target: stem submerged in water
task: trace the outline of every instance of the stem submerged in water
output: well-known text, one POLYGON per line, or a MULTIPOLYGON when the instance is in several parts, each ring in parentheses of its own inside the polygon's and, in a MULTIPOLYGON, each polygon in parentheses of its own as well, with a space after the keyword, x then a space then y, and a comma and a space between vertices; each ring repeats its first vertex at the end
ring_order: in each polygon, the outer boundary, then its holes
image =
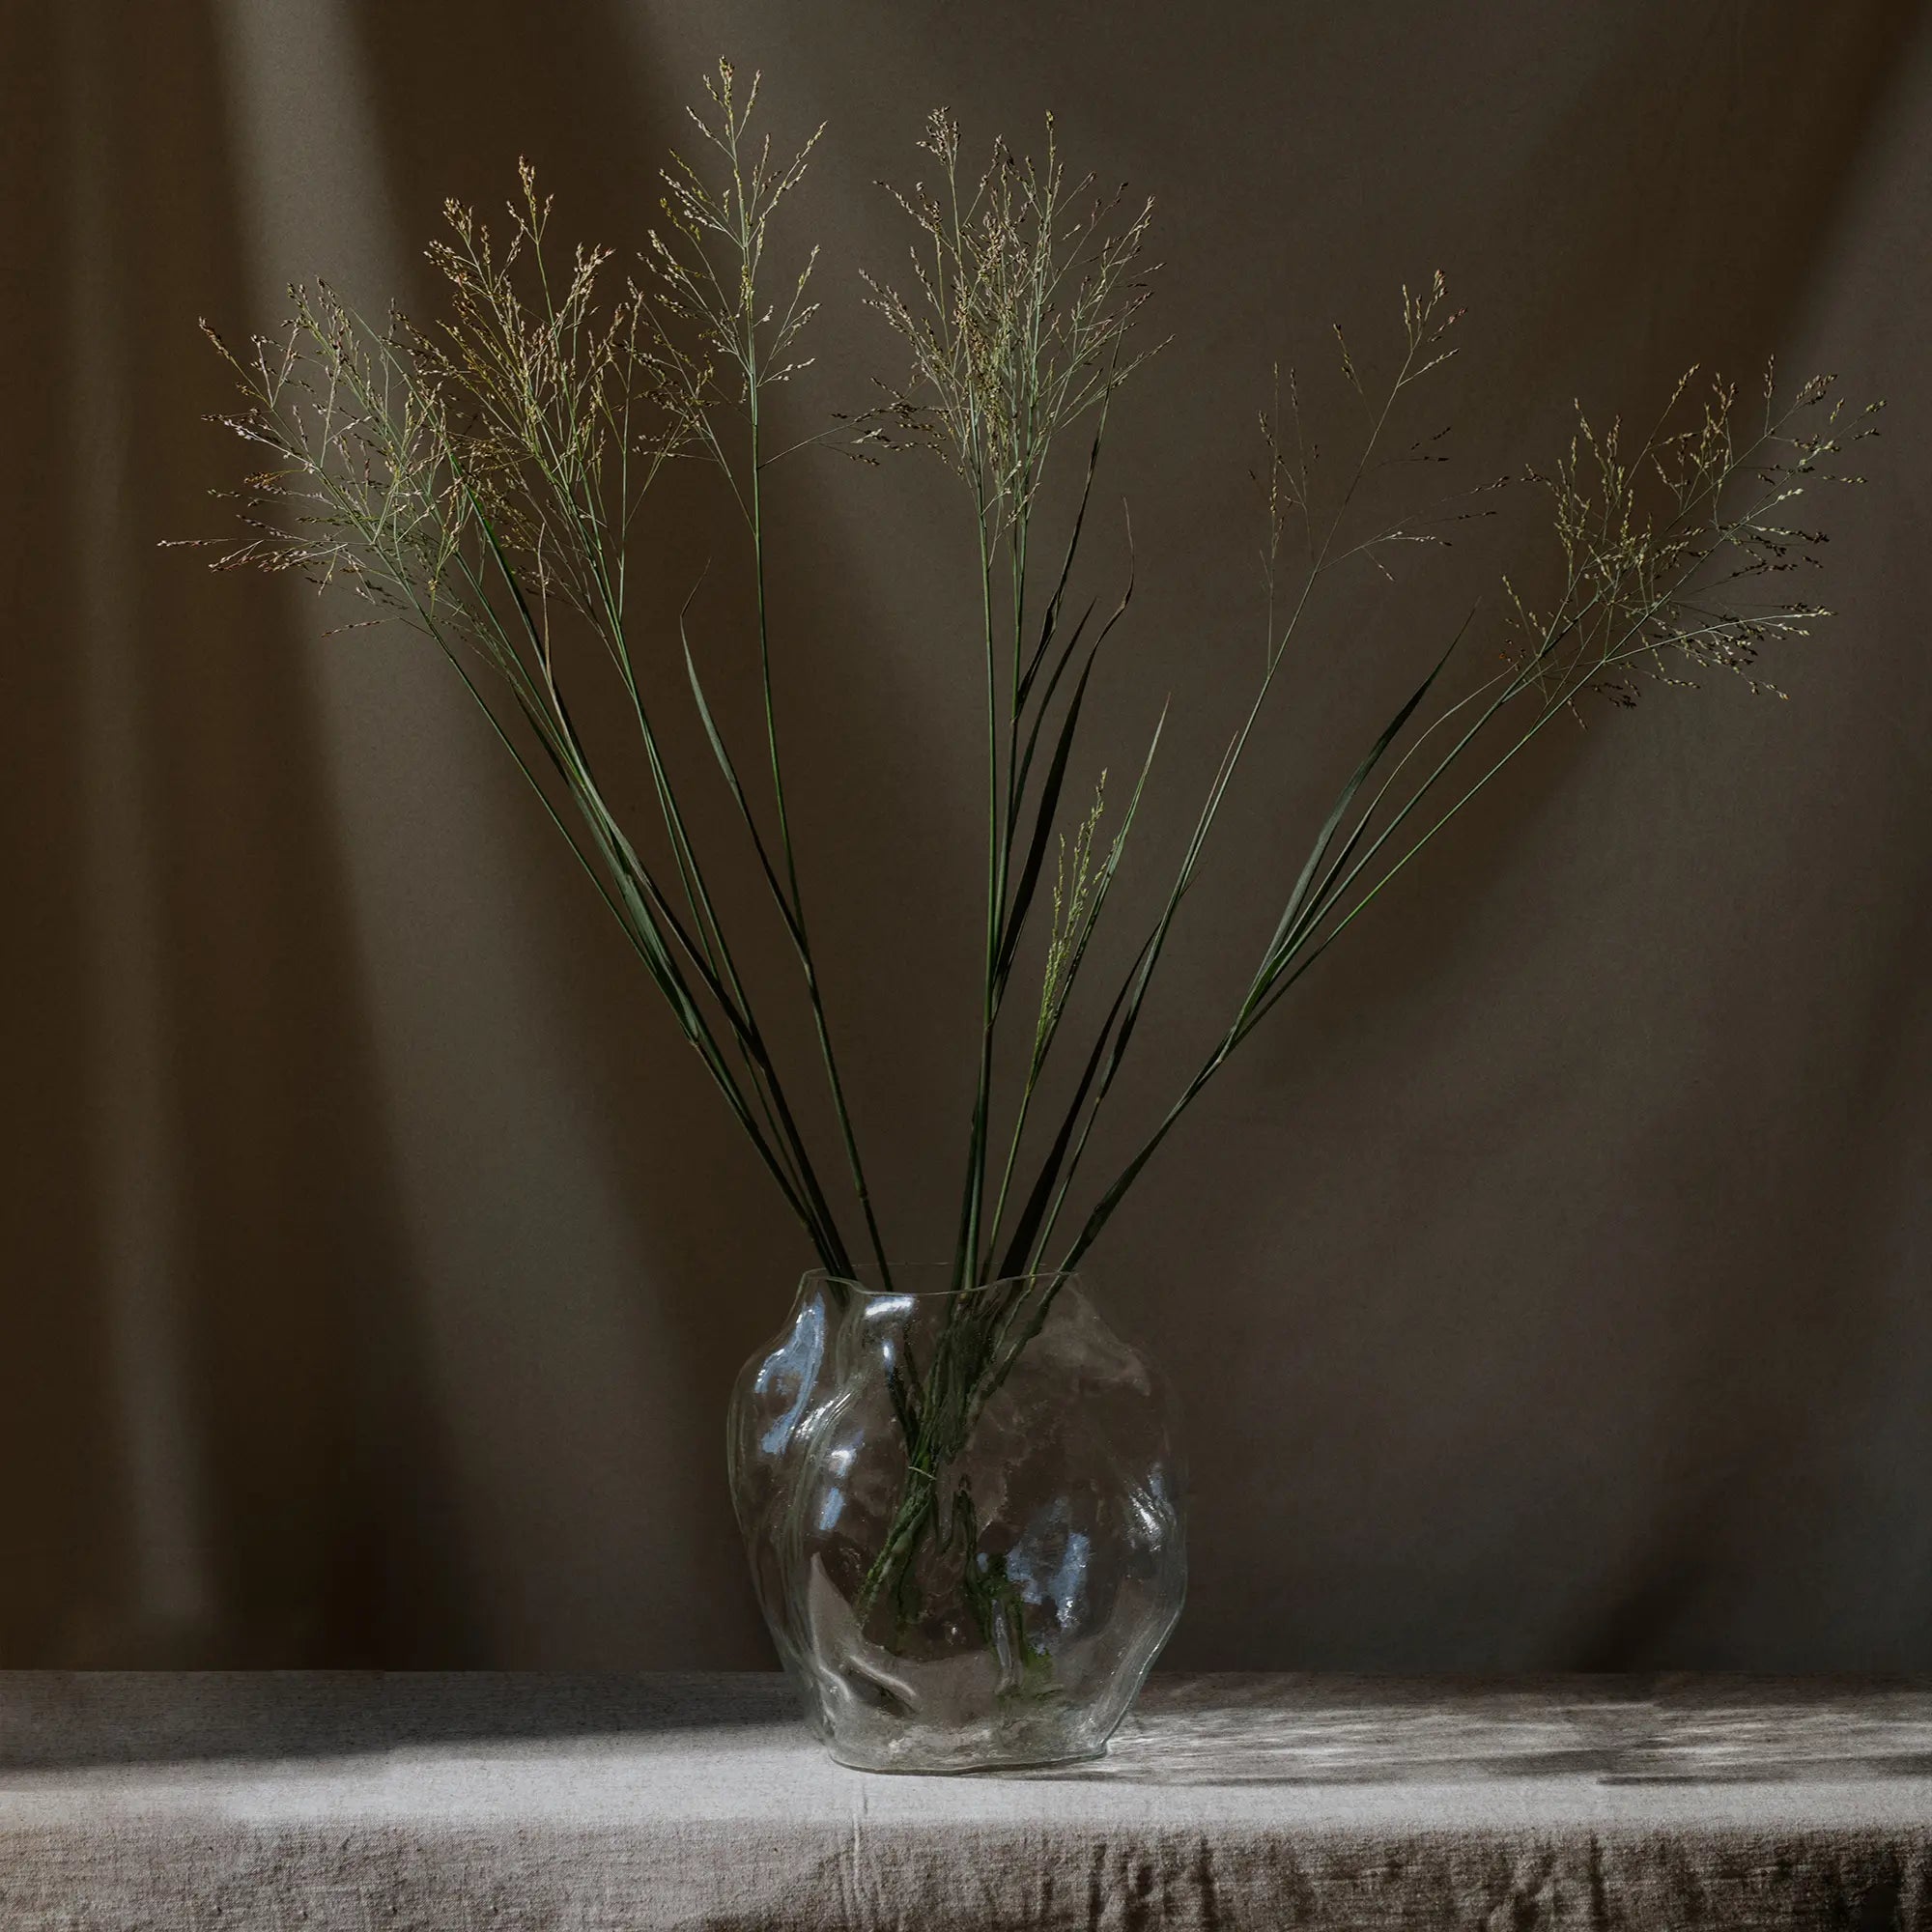
POLYGON ((946 1295, 947 1310, 924 1376, 917 1381, 914 1400, 895 1406, 919 1418, 906 1440, 906 1472, 899 1502, 854 1603, 855 1615, 864 1626, 882 1598, 894 1604, 895 1623, 900 1631, 917 1619, 916 1566, 930 1534, 937 1529, 939 1551, 959 1553, 964 1573, 962 1587, 985 1632, 1011 1624, 1011 1605, 1000 1606, 1012 1588, 990 1559, 983 1577, 979 1567, 980 1529, 967 1472, 957 1468, 991 1398, 1008 1378, 1023 1348, 1040 1332, 1063 1279, 1032 1277, 946 1295), (1021 1315, 1034 1300, 1039 1304, 1032 1320, 1014 1338, 1021 1315))

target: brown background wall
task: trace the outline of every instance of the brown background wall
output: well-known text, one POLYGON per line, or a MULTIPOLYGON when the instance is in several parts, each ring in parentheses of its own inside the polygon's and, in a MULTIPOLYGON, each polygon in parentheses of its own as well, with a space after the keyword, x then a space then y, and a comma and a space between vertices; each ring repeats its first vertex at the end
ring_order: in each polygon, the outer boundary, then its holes
MULTIPOLYGON (((1320 360, 1331 319, 1384 346, 1398 286, 1442 265, 1469 317, 1440 402, 1470 481, 1554 448, 1570 397, 1640 415, 1686 362, 1841 369, 1892 403, 1870 491, 1834 501, 1831 632, 1776 672, 1794 701, 1664 692, 1542 747, 1305 986, 1200 1111, 1093 1259, 1096 1286, 1172 1368, 1193 1421, 1195 1594, 1168 1661, 1195 1666, 1932 1666, 1932 1237, 1926 502, 1922 475, 1932 37, 1896 0, 1203 6, 445 0, 69 0, 0 15, 4 603, 5 1168, 0 1170, 0 1663, 716 1664, 763 1661, 723 1486, 720 1409, 734 1366, 781 1315, 800 1246, 605 917, 444 669, 399 633, 329 639, 312 602, 201 572, 153 540, 205 529, 237 451, 195 418, 225 401, 194 315, 240 333, 272 319, 281 283, 319 268, 370 307, 412 295, 443 193, 497 205, 524 151, 559 193, 561 231, 639 242, 660 154, 716 52, 763 68, 780 136, 832 123, 796 223, 827 243, 815 403, 851 402, 893 347, 857 306, 856 264, 892 262, 900 237, 873 178, 906 174, 926 106, 1022 140, 1055 108, 1067 151, 1158 197, 1161 355, 1114 440, 1142 561, 1124 681, 1094 719, 1119 765, 1168 690, 1178 698, 1144 900, 1255 671, 1251 422, 1275 357, 1320 360)), ((940 1248, 971 1066, 977 705, 969 561, 936 472, 798 466, 781 507, 781 689, 803 743, 798 807, 857 1094, 901 1254, 940 1248)), ((1331 600, 1236 801, 1136 1097, 1168 1093, 1264 933, 1286 855, 1468 597, 1511 559, 1508 516, 1392 595, 1352 580, 1331 600)), ((723 538, 702 503, 665 530, 661 617, 723 538)), ((721 602, 708 648, 743 653, 721 602)))

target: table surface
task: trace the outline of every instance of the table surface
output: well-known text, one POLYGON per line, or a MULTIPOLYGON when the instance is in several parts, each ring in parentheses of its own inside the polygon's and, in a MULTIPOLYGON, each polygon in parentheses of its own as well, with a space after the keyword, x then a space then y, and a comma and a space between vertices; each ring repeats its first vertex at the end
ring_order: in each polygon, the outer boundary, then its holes
POLYGON ((1059 1770, 944 1778, 875 1776, 834 1766, 799 1725, 782 1681, 763 1674, 624 1677, 359 1673, 0 1673, 0 1922, 6 1929, 395 1928, 895 1927, 932 1932, 998 1927, 1626 1924, 1932 1926, 1932 1682, 1653 1677, 1419 1682, 1303 1676, 1156 1676, 1105 1760, 1059 1770))

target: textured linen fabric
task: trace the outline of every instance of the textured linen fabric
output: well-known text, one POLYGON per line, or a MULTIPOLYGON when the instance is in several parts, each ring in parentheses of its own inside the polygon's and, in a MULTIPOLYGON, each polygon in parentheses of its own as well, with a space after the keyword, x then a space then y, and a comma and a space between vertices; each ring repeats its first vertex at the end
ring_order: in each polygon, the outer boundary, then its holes
POLYGON ((753 1674, 621 1678, 279 1674, 16 1676, 0 1681, 0 1922, 11 1932, 281 1932, 300 1925, 321 1932, 629 1932, 698 1926, 762 1932, 1001 1932, 1001 1928, 1446 1927, 1932 1926, 1932 1685, 1584 1678, 1463 1685, 1295 1677, 1156 1677, 1106 1760, 1037 1774, 937 1778, 869 1776, 832 1765, 798 1723, 781 1681, 753 1674))

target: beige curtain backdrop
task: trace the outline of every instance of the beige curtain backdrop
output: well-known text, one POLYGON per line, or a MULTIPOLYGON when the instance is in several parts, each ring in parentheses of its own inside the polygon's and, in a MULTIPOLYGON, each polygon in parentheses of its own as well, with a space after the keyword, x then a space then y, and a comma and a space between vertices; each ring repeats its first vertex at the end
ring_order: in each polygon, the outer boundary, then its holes
MULTIPOLYGON (((1254 419, 1276 361, 1299 363, 1336 448, 1351 434, 1327 328, 1384 367, 1403 283, 1448 271, 1463 353, 1418 413, 1470 484, 1560 446, 1570 402, 1643 417, 1685 364, 1837 370, 1892 404, 1867 489, 1829 499, 1832 625, 1773 671, 1792 699, 1665 690, 1539 745, 1303 985, 1204 1102, 1092 1258, 1096 1291, 1170 1368, 1191 1421, 1194 1594, 1168 1662, 1202 1666, 1932 1668, 1932 1096, 1926 369, 1932 49, 1922 8, 1890 0, 1042 6, 1036 0, 45 0, 0 10, 4 599, 5 1166, 0 1178, 0 1664, 722 1666, 767 1662, 729 1520, 720 1413, 735 1366, 782 1316, 802 1245, 609 920, 444 666, 400 631, 323 637, 330 612, 287 585, 211 576, 157 538, 219 530, 241 447, 198 420, 229 393, 193 323, 266 327, 289 278, 320 270, 369 309, 426 296, 420 253, 446 193, 499 207, 526 153, 558 195, 558 233, 637 246, 655 212, 654 168, 715 56, 762 69, 779 139, 830 124, 791 232, 824 241, 817 364, 790 400, 804 428, 897 365, 855 272, 897 261, 902 232, 875 179, 913 176, 923 111, 949 104, 974 143, 1035 137, 1052 107, 1066 153, 1156 197, 1161 353, 1118 418, 1091 589, 1117 582, 1129 497, 1140 576, 1092 753, 1125 769, 1166 693, 1175 700, 1132 905, 1143 917, 1260 661, 1254 419)), ((779 471, 778 644, 802 839, 852 1086, 900 1254, 942 1251, 972 1072, 980 716, 970 554, 943 475, 806 457, 779 471)), ((1273 705, 1159 1002, 1160 1037, 1124 1100, 1160 1105, 1225 1013, 1327 796, 1472 601, 1524 555, 1528 492, 1440 556, 1337 584, 1273 705)), ((708 562, 697 631, 739 727, 753 725, 730 526, 703 493, 657 526, 644 614, 665 709, 680 696, 665 625, 708 562)), ((675 750, 707 798, 700 744, 675 750)))

